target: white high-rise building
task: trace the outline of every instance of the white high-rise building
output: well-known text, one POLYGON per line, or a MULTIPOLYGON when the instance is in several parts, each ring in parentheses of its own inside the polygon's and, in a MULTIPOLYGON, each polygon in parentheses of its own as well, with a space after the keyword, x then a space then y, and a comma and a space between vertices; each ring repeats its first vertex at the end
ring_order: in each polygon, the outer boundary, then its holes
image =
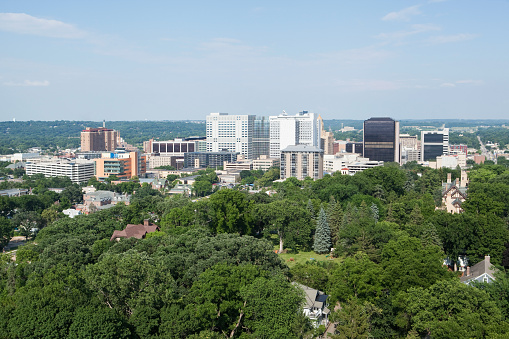
POLYGON ((219 152, 226 150, 229 152, 237 152, 243 155, 248 159, 252 159, 253 155, 253 139, 255 120, 255 115, 230 115, 227 113, 210 113, 206 118, 207 152, 219 152))
POLYGON ((281 154, 281 151, 289 146, 298 145, 303 145, 320 147, 320 133, 317 119, 315 113, 310 113, 307 111, 303 111, 293 116, 287 114, 284 112, 278 116, 269 116, 270 126, 270 158, 279 158, 281 154))

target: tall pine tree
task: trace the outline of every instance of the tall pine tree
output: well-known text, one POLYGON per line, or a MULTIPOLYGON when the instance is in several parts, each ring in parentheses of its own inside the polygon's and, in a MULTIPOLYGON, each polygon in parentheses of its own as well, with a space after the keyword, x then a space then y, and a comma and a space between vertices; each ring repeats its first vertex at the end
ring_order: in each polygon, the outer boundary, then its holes
POLYGON ((315 252, 320 254, 329 252, 331 247, 331 234, 329 226, 327 220, 327 216, 322 206, 319 213, 317 223, 315 234, 313 249, 315 252))
POLYGON ((327 220, 330 228, 332 244, 335 246, 339 240, 339 236, 342 225, 344 214, 340 203, 336 202, 333 196, 331 196, 327 212, 327 220))

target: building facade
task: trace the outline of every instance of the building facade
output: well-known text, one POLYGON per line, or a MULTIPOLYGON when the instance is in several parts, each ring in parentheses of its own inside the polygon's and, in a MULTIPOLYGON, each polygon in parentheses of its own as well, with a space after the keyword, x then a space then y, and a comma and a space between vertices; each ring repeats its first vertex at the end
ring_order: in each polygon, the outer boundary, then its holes
POLYGON ((382 117, 378 118, 371 118, 364 121, 363 142, 363 156, 374 161, 395 162, 400 163, 400 152, 399 129, 399 122, 387 117, 382 117))
POLYGON ((255 122, 255 115, 230 115, 226 113, 210 113, 206 118, 207 152, 236 152, 243 155, 248 159, 252 159, 254 154, 253 145, 253 138, 255 122))
POLYGON ((90 178, 94 176, 94 162, 87 160, 78 160, 70 161, 60 160, 58 161, 49 162, 29 163, 26 164, 26 174, 30 176, 34 174, 41 173, 46 177, 59 177, 57 176, 69 177, 73 183, 78 183, 87 182, 90 178))
POLYGON ((375 167, 379 166, 383 166, 384 162, 382 161, 372 161, 367 158, 364 158, 355 154, 337 154, 335 155, 324 155, 324 159, 323 164, 324 172, 331 174, 339 171, 343 174, 353 175, 358 172, 362 171, 366 169, 375 167))
POLYGON ((117 131, 103 127, 97 128, 92 128, 88 127, 81 132, 81 152, 102 151, 114 151, 117 147, 118 140, 120 136, 118 131, 117 131))
POLYGON ((324 155, 330 155, 334 154, 334 133, 330 131, 326 131, 324 128, 324 124, 321 115, 319 115, 318 118, 318 126, 320 133, 320 148, 324 150, 324 155))
POLYGON ((253 170, 261 170, 266 171, 271 168, 274 167, 280 167, 280 159, 278 158, 270 158, 267 156, 262 156, 258 159, 253 160, 253 170))
POLYGON ((449 155, 449 128, 445 128, 440 131, 421 131, 421 160, 424 161, 434 160, 438 157, 442 155, 449 155))
POLYGON ((280 175, 280 179, 285 179, 290 177, 294 177, 300 180, 310 177, 315 180, 323 178, 323 150, 315 146, 303 145, 293 145, 281 150, 280 175))
POLYGON ((107 178, 111 175, 115 175, 120 179, 130 179, 134 176, 140 177, 146 173, 146 157, 139 154, 139 152, 134 152, 116 151, 118 152, 107 153, 103 153, 101 158, 94 159, 95 165, 95 175, 98 180, 103 180, 107 178))
POLYGON ((270 156, 270 122, 268 117, 256 117, 254 122, 253 143, 253 154, 252 159, 257 159, 263 156, 270 156))
POLYGON ((320 147, 320 136, 318 122, 314 113, 310 113, 307 111, 303 111, 293 116, 288 115, 284 112, 278 116, 270 116, 270 157, 275 158, 279 158, 282 150, 289 146, 300 145, 305 145, 317 147, 320 147))
POLYGON ((235 152, 189 152, 184 155, 184 168, 205 168, 209 167, 212 168, 216 168, 223 167, 225 161, 228 162, 235 162, 239 153, 235 152))

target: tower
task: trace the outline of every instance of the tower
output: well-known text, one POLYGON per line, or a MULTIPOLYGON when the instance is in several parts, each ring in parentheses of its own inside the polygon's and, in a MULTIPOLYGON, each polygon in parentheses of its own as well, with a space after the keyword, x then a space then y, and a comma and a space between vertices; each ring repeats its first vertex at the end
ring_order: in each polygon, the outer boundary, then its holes
POLYGON ((400 162, 399 122, 387 117, 376 117, 364 121, 363 140, 363 156, 375 161, 394 162, 400 162))

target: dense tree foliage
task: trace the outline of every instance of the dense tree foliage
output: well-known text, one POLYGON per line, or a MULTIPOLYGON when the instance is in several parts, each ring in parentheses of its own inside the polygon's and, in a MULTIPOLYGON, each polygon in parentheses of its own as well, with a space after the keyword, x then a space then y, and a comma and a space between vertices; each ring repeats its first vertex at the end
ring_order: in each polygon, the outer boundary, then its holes
MULTIPOLYGON (((334 173, 316 181, 291 179, 272 185, 277 194, 255 193, 233 189, 219 189, 204 198, 168 197, 134 181, 116 186, 109 183, 90 182, 98 188, 134 193, 130 205, 119 204, 109 209, 71 219, 60 213, 63 204, 79 201, 79 188, 61 179, 49 183, 41 177, 26 177, 22 185, 32 186, 32 195, 12 198, 0 197, 0 234, 6 239, 12 234, 25 234, 25 229, 40 228, 34 241, 19 248, 14 263, 7 254, 0 257, 0 338, 78 337, 145 338, 310 338, 324 329, 313 331, 299 310, 304 295, 289 282, 296 281, 329 294, 331 318, 337 322, 336 335, 341 338, 470 337, 502 337, 508 333, 509 281, 502 267, 494 284, 471 286, 459 284, 459 275, 443 264, 447 257, 454 262, 459 255, 467 255, 470 266, 490 255, 493 264, 509 266, 509 246, 507 198, 509 169, 505 166, 489 164, 476 166, 469 172, 470 186, 463 214, 449 214, 441 209, 441 187, 447 176, 448 170, 434 170, 411 163, 402 168, 389 164, 349 176, 334 173), (114 230, 124 229, 126 225, 142 223, 146 218, 162 229, 142 239, 109 240, 114 230), (310 251, 315 249, 328 255, 328 260, 300 263, 289 269, 275 252, 310 251), (66 189, 60 194, 47 190, 54 184, 66 189), (315 247, 324 239, 332 242, 323 248, 315 247)), ((218 178, 213 171, 203 171, 198 174, 211 185, 218 178)), ((259 182, 267 175, 245 171, 243 176, 259 182)))

